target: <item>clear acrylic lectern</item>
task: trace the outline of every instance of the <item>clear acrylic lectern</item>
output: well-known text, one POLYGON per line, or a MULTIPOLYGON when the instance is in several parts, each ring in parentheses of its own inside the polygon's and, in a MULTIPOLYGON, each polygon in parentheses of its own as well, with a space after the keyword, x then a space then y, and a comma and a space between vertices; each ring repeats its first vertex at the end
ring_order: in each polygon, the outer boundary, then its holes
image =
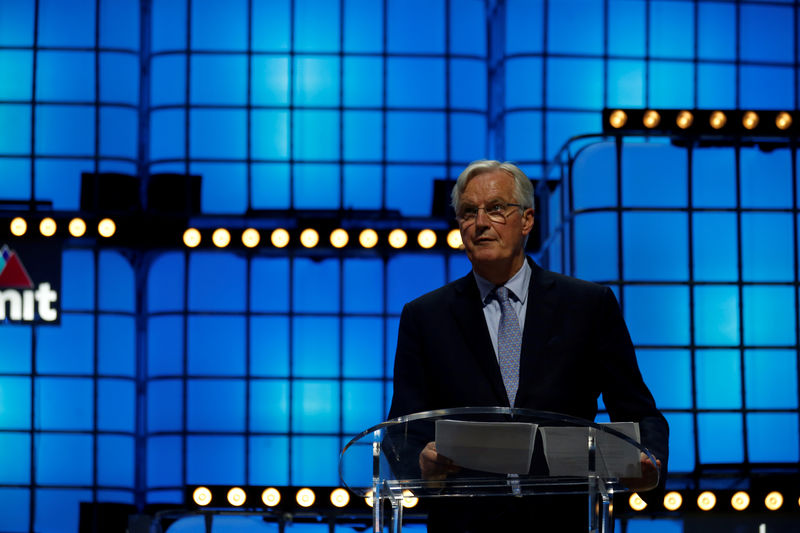
POLYGON ((402 500, 411 493, 416 498, 587 494, 590 532, 610 533, 614 529, 610 506, 613 493, 632 490, 649 490, 658 484, 658 473, 642 477, 641 461, 656 462, 652 454, 638 443, 636 425, 599 424, 555 413, 502 407, 465 407, 418 413, 384 422, 368 429, 353 438, 342 450, 339 462, 339 475, 348 489, 373 501, 373 532, 383 532, 383 508, 388 502, 392 511, 391 529, 395 533, 400 533, 402 526, 402 500), (437 452, 454 460, 453 472, 426 479, 420 472, 419 455, 428 442, 436 442, 437 452))

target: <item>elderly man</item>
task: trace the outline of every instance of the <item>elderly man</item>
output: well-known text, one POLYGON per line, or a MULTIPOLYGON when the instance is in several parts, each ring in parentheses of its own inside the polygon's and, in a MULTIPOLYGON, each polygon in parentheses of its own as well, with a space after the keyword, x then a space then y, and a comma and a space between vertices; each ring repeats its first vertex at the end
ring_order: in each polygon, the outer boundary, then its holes
MULTIPOLYGON (((394 394, 389 418, 427 410, 468 406, 509 406, 556 412, 593 421, 600 393, 612 420, 639 422, 642 443, 654 453, 665 470, 668 452, 668 426, 641 377, 630 337, 611 289, 547 271, 525 256, 524 246, 534 224, 532 184, 520 169, 509 163, 485 160, 473 162, 460 174, 451 196, 472 273, 406 304, 401 315, 394 371, 394 394)), ((429 531, 445 532, 520 531, 585 531, 585 497, 578 502, 563 498, 488 498, 483 501, 448 499, 435 501, 429 517, 429 531)), ((433 441, 420 454, 419 461, 422 477, 433 478, 448 475, 450 461, 438 455, 433 441)), ((652 476, 656 468, 643 460, 644 476, 652 476)))

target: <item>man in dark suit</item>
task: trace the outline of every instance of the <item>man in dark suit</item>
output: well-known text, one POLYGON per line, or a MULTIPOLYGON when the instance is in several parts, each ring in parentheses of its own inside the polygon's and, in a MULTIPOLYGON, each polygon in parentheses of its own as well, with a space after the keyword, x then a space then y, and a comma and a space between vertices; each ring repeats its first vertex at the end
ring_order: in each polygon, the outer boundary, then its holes
MULTIPOLYGON (((482 160, 471 163, 457 179, 452 198, 464 245, 473 270, 470 274, 406 304, 401 315, 394 371, 394 394, 389 418, 435 409, 471 406, 509 406, 555 412, 591 420, 595 419, 600 393, 612 420, 639 422, 642 444, 653 452, 659 463, 653 466, 643 455, 642 464, 644 478, 652 478, 660 467, 664 475, 668 453, 668 426, 640 375, 632 343, 615 297, 609 288, 543 270, 524 254, 524 246, 534 224, 533 193, 530 180, 513 164, 482 160)), ((466 532, 495 531, 535 527, 535 531, 586 531, 585 496, 579 503, 538 497, 483 501, 435 501, 429 517, 429 531, 466 532)), ((427 443, 418 458, 422 477, 433 479, 447 476, 452 468, 448 459, 437 454, 434 442, 427 443)))

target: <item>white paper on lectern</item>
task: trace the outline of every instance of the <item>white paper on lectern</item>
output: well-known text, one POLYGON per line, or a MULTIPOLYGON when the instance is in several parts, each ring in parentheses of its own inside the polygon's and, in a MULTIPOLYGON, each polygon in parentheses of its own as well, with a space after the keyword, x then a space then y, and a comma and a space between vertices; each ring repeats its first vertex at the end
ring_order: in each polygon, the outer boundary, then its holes
POLYGON ((468 469, 501 474, 525 474, 529 472, 534 446, 537 425, 532 423, 510 422, 486 422, 443 420, 437 420, 435 424, 435 437, 437 453, 449 458, 457 465, 468 469))
MULTIPOLYGON (((589 427, 540 427, 545 455, 549 471, 551 476, 588 476, 588 445, 589 427)), ((596 435, 596 472, 602 477, 641 477, 640 451, 629 443, 613 435, 597 430, 596 435)), ((615 430, 640 443, 639 424, 634 422, 615 422, 602 424, 615 430)))

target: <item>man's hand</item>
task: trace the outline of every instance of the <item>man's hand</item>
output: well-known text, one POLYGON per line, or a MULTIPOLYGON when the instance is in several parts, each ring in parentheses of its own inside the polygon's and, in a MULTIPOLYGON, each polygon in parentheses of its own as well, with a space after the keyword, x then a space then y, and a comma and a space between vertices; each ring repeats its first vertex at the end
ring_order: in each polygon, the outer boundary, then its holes
POLYGON ((628 488, 635 491, 645 491, 650 490, 656 487, 658 483, 661 466, 661 461, 657 459, 655 465, 652 463, 646 454, 642 452, 640 455, 640 461, 642 476, 635 478, 624 478, 620 479, 621 483, 628 488))
POLYGON ((422 478, 426 480, 433 480, 435 481, 444 480, 448 474, 456 472, 460 470, 458 466, 453 464, 453 461, 446 457, 437 453, 435 442, 429 442, 419 455, 419 462, 422 478))

